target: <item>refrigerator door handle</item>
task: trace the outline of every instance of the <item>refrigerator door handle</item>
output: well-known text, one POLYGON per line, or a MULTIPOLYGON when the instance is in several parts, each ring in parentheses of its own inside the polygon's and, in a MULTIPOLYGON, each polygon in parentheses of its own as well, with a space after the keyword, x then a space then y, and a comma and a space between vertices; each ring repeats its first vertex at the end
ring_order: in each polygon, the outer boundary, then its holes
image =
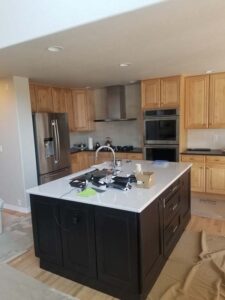
POLYGON ((60 159, 60 155, 61 157, 60 148, 60 139, 58 125, 58 120, 55 120, 56 128, 57 142, 57 159, 59 163, 60 159))
POLYGON ((57 132, 57 122, 56 120, 52 120, 51 123, 53 129, 53 133, 54 149, 55 149, 54 154, 54 162, 56 165, 59 161, 59 159, 58 148, 59 148, 58 143, 59 142, 57 132))

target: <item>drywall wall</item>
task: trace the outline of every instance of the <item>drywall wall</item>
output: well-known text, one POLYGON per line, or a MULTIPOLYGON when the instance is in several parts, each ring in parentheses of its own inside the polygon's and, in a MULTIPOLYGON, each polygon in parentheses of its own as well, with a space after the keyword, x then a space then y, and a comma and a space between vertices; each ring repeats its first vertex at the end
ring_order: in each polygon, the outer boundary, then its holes
POLYGON ((225 147, 225 129, 194 129, 192 130, 188 130, 188 134, 187 138, 188 142, 188 148, 201 148, 220 149, 224 149, 225 147))
POLYGON ((29 211, 29 202, 25 190, 29 187, 36 185, 36 171, 35 158, 32 144, 34 144, 30 130, 32 130, 31 113, 29 98, 29 89, 27 79, 13 77, 13 78, 0 79, 0 144, 2 147, 2 152, 0 152, 0 198, 2 198, 8 208, 17 209, 24 212, 29 211))
MULTIPOLYGON (((137 116, 137 120, 135 121, 104 122, 96 122, 96 130, 92 132, 84 132, 70 133, 70 142, 71 146, 75 144, 83 143, 88 144, 88 137, 92 137, 95 145, 96 141, 101 144, 105 144, 106 137, 111 137, 112 139, 113 145, 132 145, 136 147, 141 147, 143 139, 142 135, 140 133, 142 132, 141 111, 141 99, 140 84, 135 84, 125 86, 126 100, 127 98, 126 105, 130 107, 126 109, 129 111, 128 116, 133 117, 137 116)), ((95 89, 94 93, 95 111, 96 119, 104 119, 106 115, 106 89, 95 89)))

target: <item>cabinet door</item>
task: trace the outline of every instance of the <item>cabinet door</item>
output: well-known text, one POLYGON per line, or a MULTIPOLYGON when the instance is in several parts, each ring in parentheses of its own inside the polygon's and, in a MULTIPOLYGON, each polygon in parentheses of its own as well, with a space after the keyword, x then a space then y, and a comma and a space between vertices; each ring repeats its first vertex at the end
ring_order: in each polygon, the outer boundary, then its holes
POLYGON ((65 93, 63 88, 52 88, 53 107, 53 111, 57 113, 62 113, 66 112, 66 106, 65 97, 65 93))
POLYGON ((87 98, 86 91, 82 90, 73 90, 72 93, 73 100, 74 118, 74 122, 76 131, 88 131, 89 129, 89 121, 88 106, 87 108, 88 103, 87 98))
POLYGON ((30 92, 31 108, 32 112, 37 112, 37 106, 36 99, 35 90, 35 86, 32 84, 30 84, 29 87, 30 92))
POLYGON ((127 159, 130 160, 143 160, 143 153, 127 153, 127 159))
POLYGON ((136 214, 109 208, 95 207, 95 221, 97 260, 98 272, 98 279, 101 284, 106 284, 111 287, 121 288, 121 294, 124 292, 134 291, 136 292, 138 288, 138 280, 137 259, 138 255, 137 242, 137 225, 136 214))
POLYGON ((41 260, 55 264, 62 265, 62 248, 60 230, 59 225, 59 206, 57 200, 44 197, 37 196, 31 195, 31 203, 32 219, 34 239, 35 251, 36 256, 39 256, 41 260))
POLYGON ((221 74, 216 74, 210 75, 210 90, 209 109, 209 128, 225 128, 225 77, 225 73, 219 73, 221 74))
POLYGON ((181 157, 181 161, 183 162, 187 162, 192 163, 191 172, 191 191, 198 192, 205 192, 205 157, 201 155, 182 155, 181 157))
POLYGON ((162 203, 160 197, 151 203, 140 215, 139 224, 140 236, 139 238, 141 247, 140 248, 140 254, 141 276, 141 290, 145 290, 146 287, 152 286, 158 275, 163 265, 164 260, 163 251, 163 210, 162 203))
POLYGON ((208 105, 209 83, 209 75, 203 75, 201 76, 186 77, 185 82, 185 128, 208 128, 208 105))
POLYGON ((206 192, 208 193, 221 194, 225 194, 225 165, 217 164, 207 164, 206 169, 206 192))
POLYGON ((37 104, 37 111, 40 112, 53 112, 53 107, 52 94, 51 87, 45 86, 35 86, 35 92, 37 104))
POLYGON ((71 156, 71 163, 72 173, 76 173, 76 172, 80 171, 80 166, 79 157, 79 153, 72 153, 71 156))
POLYGON ((161 79, 161 97, 160 106, 163 108, 172 108, 179 107, 180 97, 180 77, 178 76, 173 76, 175 77, 170 77, 161 79))
POLYGON ((96 277, 96 265, 95 242, 94 221, 94 217, 93 206, 89 205, 74 203, 62 203, 61 210, 61 226, 62 230, 63 252, 63 259, 64 267, 69 270, 73 271, 73 274, 78 276, 83 275, 92 277, 96 277))
POLYGON ((69 89, 64 89, 64 94, 66 107, 66 111, 68 115, 68 119, 69 131, 73 132, 74 130, 75 132, 75 128, 74 113, 73 100, 72 95, 72 91, 69 89))
POLYGON ((142 101, 142 108, 145 109, 152 108, 156 108, 160 107, 160 79, 149 79, 151 80, 146 80, 142 81, 141 85, 141 89, 142 97, 141 95, 142 101))
POLYGON ((95 130, 95 121, 94 123, 95 115, 95 110, 93 96, 93 91, 89 90, 87 92, 86 90, 87 102, 87 114, 88 130, 90 131, 95 130))

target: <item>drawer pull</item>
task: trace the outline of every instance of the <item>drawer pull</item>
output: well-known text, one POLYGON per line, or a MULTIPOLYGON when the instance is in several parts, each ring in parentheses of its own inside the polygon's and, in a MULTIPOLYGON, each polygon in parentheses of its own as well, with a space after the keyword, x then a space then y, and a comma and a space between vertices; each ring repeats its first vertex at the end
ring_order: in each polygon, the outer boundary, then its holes
POLYGON ((173 230, 173 233, 175 233, 178 227, 178 225, 176 225, 173 230))
POLYGON ((178 208, 178 203, 176 203, 172 208, 173 211, 176 210, 177 206, 178 208))

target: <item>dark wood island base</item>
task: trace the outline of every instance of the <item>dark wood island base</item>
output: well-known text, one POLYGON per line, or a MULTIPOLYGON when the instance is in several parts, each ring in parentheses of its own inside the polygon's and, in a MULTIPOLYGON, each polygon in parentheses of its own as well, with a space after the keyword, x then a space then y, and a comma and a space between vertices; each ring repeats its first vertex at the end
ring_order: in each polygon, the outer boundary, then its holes
POLYGON ((35 249, 35 253, 40 259, 40 267, 47 270, 124 300, 144 300, 158 277, 166 261, 176 244, 190 219, 190 170, 188 170, 148 206, 140 213, 109 208, 35 195, 30 195, 35 249))

